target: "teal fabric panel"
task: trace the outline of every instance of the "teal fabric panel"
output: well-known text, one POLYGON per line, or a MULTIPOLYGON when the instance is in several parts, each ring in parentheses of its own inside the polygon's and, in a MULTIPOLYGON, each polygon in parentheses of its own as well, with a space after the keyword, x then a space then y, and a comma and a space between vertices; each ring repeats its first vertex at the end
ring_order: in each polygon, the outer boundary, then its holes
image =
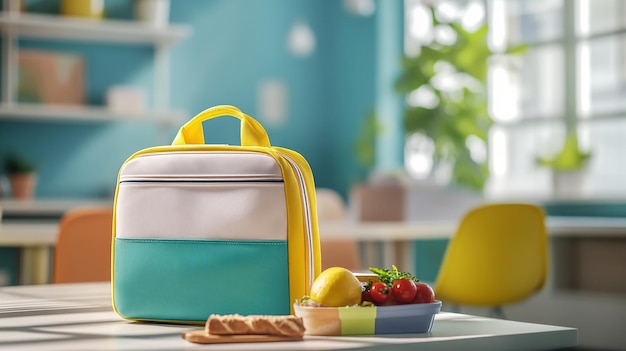
POLYGON ((11 247, 0 247, 0 286, 5 285, 18 285, 19 260, 19 248, 11 247))
POLYGON ((427 240, 420 240, 414 241, 415 276, 424 282, 433 283, 435 282, 448 245, 449 239, 429 239, 427 240))
POLYGON ((186 321, 205 321, 210 314, 290 314, 287 241, 242 241, 138 239, 116 238, 114 260, 114 303, 118 312, 125 318, 186 321))
POLYGON ((626 217, 626 203, 617 203, 605 202, 603 203, 556 203, 544 204, 543 207, 547 215, 552 216, 579 216, 602 217, 626 217))

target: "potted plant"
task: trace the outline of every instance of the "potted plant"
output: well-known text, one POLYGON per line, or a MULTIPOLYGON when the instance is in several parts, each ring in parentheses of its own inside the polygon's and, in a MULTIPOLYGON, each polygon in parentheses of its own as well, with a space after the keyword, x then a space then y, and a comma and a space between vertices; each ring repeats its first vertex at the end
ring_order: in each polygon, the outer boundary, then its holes
POLYGON ((587 152, 582 151, 579 146, 577 132, 571 131, 566 136, 561 150, 554 157, 538 157, 536 161, 538 165, 551 168, 552 172, 552 179, 554 195, 559 196, 575 195, 576 194, 582 195, 587 191, 588 185, 588 180, 587 167, 591 154, 587 152))
MULTIPOLYGON (((482 144, 486 155, 489 128, 494 123, 488 113, 487 96, 487 83, 488 59, 493 53, 488 46, 487 40, 488 28, 486 23, 471 31, 464 28, 458 19, 450 22, 441 22, 437 17, 434 5, 428 4, 434 28, 445 29, 456 38, 453 42, 440 42, 436 40, 420 45, 419 54, 415 56, 404 55, 401 74, 396 83, 396 91, 408 97, 404 115, 404 126, 406 135, 420 133, 433 141, 433 169, 439 165, 451 165, 451 182, 478 191, 482 190, 489 175, 488 163, 486 157, 482 159, 475 157, 470 150, 469 143, 482 144)), ((507 54, 521 53, 525 48, 523 44, 506 50, 507 54)))
POLYGON ((36 178, 36 170, 37 166, 36 163, 15 153, 5 155, 4 164, 4 169, 10 183, 12 196, 17 199, 29 199, 33 197, 37 179, 36 178))

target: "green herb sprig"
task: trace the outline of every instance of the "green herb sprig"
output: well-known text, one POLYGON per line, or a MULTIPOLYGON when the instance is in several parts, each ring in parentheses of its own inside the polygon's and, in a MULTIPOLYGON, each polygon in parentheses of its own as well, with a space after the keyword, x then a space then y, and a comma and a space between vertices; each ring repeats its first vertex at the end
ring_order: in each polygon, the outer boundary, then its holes
POLYGON ((395 265, 392 265, 392 270, 378 268, 374 267, 370 267, 369 270, 374 274, 378 275, 380 281, 384 283, 389 286, 391 286, 395 280, 402 279, 409 279, 417 283, 420 280, 412 274, 407 272, 403 272, 399 271, 395 265))

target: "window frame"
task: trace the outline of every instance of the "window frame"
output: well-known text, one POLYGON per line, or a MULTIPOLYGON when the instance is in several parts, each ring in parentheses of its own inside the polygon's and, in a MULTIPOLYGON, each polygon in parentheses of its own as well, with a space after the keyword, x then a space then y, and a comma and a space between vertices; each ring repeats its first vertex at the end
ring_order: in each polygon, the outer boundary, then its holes
MULTIPOLYGON (((615 119, 626 121, 626 109, 620 109, 610 112, 595 112, 580 105, 583 99, 590 101, 591 96, 584 97, 583 84, 581 79, 585 79, 581 73, 581 65, 591 63, 582 61, 584 53, 582 51, 586 45, 588 51, 590 44, 595 40, 611 37, 618 38, 626 33, 626 26, 594 33, 581 33, 580 28, 582 17, 580 10, 581 3, 589 0, 562 0, 562 36, 554 39, 536 41, 525 43, 530 50, 551 45, 558 45, 563 51, 563 82, 564 86, 563 107, 563 114, 558 114, 537 116, 529 115, 523 115, 515 121, 502 121, 494 120, 494 128, 501 128, 508 132, 515 131, 521 128, 544 127, 550 124, 558 124, 564 130, 562 139, 567 132, 574 131, 578 133, 581 148, 587 151, 591 149, 590 131, 592 123, 615 119)), ((500 186, 486 188, 486 194, 495 197, 517 195, 510 185, 500 186)), ((533 196, 552 198, 552 185, 548 181, 549 186, 544 188, 533 196)), ((491 4, 495 1, 507 1, 505 0, 484 0, 487 18, 493 16, 491 4)), ((592 192, 584 197, 596 197, 603 195, 592 192)), ((621 193, 626 192, 624 188, 621 193)), ((545 173, 549 173, 546 169, 545 173)))

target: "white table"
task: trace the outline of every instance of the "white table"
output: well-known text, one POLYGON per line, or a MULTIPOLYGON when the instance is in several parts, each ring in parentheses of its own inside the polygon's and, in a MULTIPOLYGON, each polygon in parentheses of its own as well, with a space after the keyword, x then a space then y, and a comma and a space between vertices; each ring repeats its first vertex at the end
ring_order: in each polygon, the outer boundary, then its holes
POLYGON ((112 200, 84 199, 59 199, 51 198, 49 199, 0 199, 0 206, 5 217, 45 217, 60 218, 68 209, 83 207, 89 207, 112 206, 112 200))
MULTIPOLYGON (((411 242, 415 240, 436 239, 447 239, 453 236, 459 224, 457 221, 385 222, 329 222, 320 222, 320 236, 326 240, 341 239, 353 239, 365 243, 365 257, 376 257, 377 251, 383 251, 380 259, 374 262, 363 262, 368 266, 377 266, 390 267, 392 263, 412 270, 414 266, 411 242)), ((596 217, 565 217, 550 216, 546 218, 547 233, 551 237, 626 237, 626 218, 596 217)))
MULTIPOLYGON (((406 241, 424 239, 433 239, 450 238, 455 232, 459 223, 458 221, 430 221, 408 222, 332 222, 320 222, 320 231, 329 238, 355 238, 361 240, 384 241, 406 241)), ((598 217, 582 217, 550 216, 546 218, 546 228, 550 236, 568 236, 589 235, 590 232, 598 235, 619 236, 626 237, 626 218, 598 217)))
POLYGON ((0 288, 0 349, 4 351, 41 349, 50 350, 168 350, 202 349, 211 350, 334 350, 339 349, 430 350, 543 350, 575 346, 577 342, 577 330, 573 328, 499 320, 462 314, 444 313, 437 315, 431 333, 394 335, 334 337, 306 336, 303 342, 256 343, 246 344, 200 345, 188 342, 180 337, 183 330, 202 328, 197 326, 141 323, 134 323, 123 320, 111 310, 110 283, 72 284, 21 286, 0 288))

